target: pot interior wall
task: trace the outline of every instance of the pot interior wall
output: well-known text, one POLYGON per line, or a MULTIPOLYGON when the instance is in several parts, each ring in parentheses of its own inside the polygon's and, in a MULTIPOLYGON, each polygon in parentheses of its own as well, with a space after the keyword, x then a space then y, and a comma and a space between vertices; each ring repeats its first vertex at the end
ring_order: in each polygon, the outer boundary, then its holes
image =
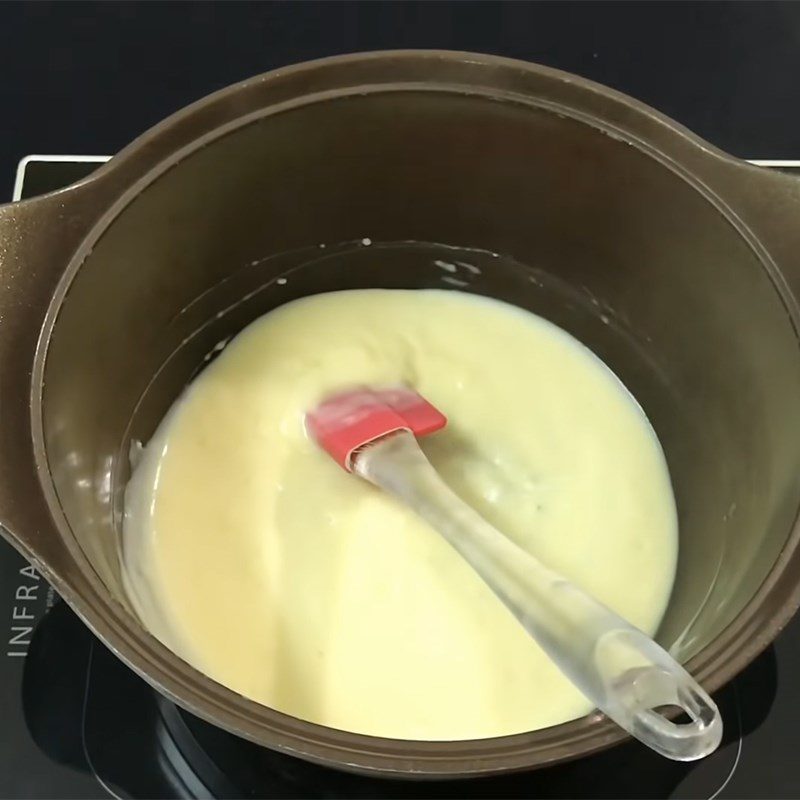
POLYGON ((350 287, 458 288, 507 300, 551 319, 584 341, 613 368, 641 403, 657 430, 667 456, 679 508, 681 538, 677 581, 659 637, 686 659, 711 641, 753 596, 786 541, 797 506, 800 441, 792 436, 800 379, 796 335, 764 267, 731 224, 692 186, 649 154, 567 116, 509 102, 442 92, 403 91, 329 100, 264 118, 204 146, 171 168, 131 202, 103 234, 73 281, 52 333, 44 383, 44 431, 53 480, 73 533, 114 597, 122 598, 116 547, 131 438, 146 440, 172 401, 217 345, 263 312, 296 296, 350 287), (385 245, 411 241, 479 249, 458 256, 481 271, 444 272, 432 263, 445 251, 435 245, 385 245))

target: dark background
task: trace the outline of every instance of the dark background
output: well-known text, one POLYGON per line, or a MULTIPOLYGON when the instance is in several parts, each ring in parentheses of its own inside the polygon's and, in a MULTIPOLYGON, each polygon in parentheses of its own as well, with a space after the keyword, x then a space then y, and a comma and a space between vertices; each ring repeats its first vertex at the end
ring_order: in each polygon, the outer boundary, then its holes
POLYGON ((155 122, 191 101, 228 84, 274 67, 325 55, 371 49, 430 47, 484 51, 545 63, 590 77, 644 100, 735 155, 756 158, 800 158, 800 2, 429 2, 0 2, 0 200, 9 198, 16 162, 28 153, 113 153, 155 122))

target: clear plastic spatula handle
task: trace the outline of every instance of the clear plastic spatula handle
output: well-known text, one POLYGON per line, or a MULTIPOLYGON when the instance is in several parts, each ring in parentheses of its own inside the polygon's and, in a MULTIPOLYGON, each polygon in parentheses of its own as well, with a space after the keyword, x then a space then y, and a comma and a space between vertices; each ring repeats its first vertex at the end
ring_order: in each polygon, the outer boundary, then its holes
POLYGON ((353 472, 398 498, 433 526, 470 564, 574 685, 614 722, 659 754, 678 761, 698 760, 714 751, 722 739, 722 721, 715 703, 694 679, 657 643, 582 590, 548 568, 495 529, 450 490, 429 462, 411 432, 398 432, 364 448, 354 457, 353 472), (656 709, 679 706, 691 720, 685 723, 672 722, 656 709))

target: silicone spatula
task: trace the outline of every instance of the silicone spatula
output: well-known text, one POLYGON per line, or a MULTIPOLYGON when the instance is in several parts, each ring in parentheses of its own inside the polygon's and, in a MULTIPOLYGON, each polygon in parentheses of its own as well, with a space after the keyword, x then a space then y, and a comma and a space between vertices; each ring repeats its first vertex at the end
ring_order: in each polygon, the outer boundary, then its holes
POLYGON ((663 756, 680 761, 697 760, 716 750, 722 738, 722 721, 717 706, 691 675, 651 638, 500 533, 447 486, 425 456, 416 439, 445 427, 447 418, 411 388, 395 387, 386 389, 362 388, 329 397, 306 416, 307 429, 313 438, 343 468, 363 478, 402 501, 438 531, 463 556, 547 654, 581 692, 620 727, 663 756), (689 722, 676 722, 659 712, 666 707, 678 707, 689 717, 689 722))

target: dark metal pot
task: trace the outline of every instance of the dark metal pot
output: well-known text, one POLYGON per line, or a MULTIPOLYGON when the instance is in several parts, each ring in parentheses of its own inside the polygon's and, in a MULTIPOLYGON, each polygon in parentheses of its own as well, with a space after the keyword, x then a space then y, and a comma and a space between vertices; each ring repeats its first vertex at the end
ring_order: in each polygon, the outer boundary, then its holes
POLYGON ((331 730, 289 717, 242 698, 198 673, 151 637, 129 612, 121 585, 118 552, 120 497, 128 472, 129 440, 146 437, 214 345, 281 301, 304 294, 356 286, 432 287, 442 275, 418 258, 383 269, 380 249, 368 260, 331 257, 309 265, 308 247, 351 240, 439 242, 500 253, 464 289, 508 300, 551 318, 590 345, 626 381, 652 420, 667 453, 680 513, 680 560, 674 593, 659 636, 711 691, 724 685, 771 641, 796 609, 800 596, 797 514, 800 503, 800 437, 795 430, 800 389, 797 300, 800 295, 800 181, 736 161, 649 108, 608 89, 551 69, 484 55, 424 51, 354 55, 279 70, 214 94, 178 113, 139 138, 87 180, 56 194, 0 208, 0 514, 8 539, 30 559, 107 645, 162 693, 202 717, 261 744, 329 765, 358 771, 415 776, 463 776, 538 766, 586 754, 621 740, 624 734, 597 714, 540 732, 484 741, 424 743, 378 739, 331 730), (288 269, 294 277, 278 293, 275 279, 288 269))

